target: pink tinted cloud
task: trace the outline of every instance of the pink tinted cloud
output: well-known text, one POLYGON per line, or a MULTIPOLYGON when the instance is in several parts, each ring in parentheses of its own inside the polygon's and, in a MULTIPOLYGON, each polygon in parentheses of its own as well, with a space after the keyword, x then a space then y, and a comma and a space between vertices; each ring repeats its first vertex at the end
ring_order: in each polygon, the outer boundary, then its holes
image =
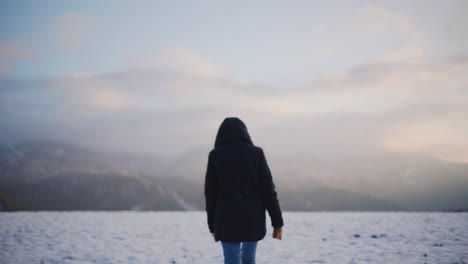
POLYGON ((66 13, 58 19, 56 26, 58 30, 58 34, 59 48, 63 50, 68 51, 76 48, 80 46, 89 34, 92 25, 92 21, 90 17, 81 14, 75 13, 66 13))
POLYGON ((0 43, 0 75, 5 75, 11 72, 15 67, 18 62, 29 59, 33 58, 34 56, 33 52, 32 52, 22 44, 18 42, 14 41, 9 41, 7 42, 0 43))

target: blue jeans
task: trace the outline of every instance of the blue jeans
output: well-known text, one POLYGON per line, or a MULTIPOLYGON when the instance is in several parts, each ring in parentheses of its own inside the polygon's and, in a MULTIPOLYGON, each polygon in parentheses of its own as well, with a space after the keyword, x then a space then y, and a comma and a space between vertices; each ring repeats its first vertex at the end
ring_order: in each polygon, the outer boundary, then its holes
POLYGON ((225 242, 221 241, 222 247, 223 247, 224 261, 225 264, 255 264, 255 259, 257 244, 257 242, 225 242))

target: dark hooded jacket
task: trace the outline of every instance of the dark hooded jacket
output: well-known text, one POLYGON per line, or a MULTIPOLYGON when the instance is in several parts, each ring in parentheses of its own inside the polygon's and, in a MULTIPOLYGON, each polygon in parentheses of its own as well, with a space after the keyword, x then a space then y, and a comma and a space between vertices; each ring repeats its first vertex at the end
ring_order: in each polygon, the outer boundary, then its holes
POLYGON ((210 232, 214 233, 218 240, 230 242, 236 242, 257 241, 263 239, 266 233, 266 222, 265 211, 269 213, 273 227, 283 227, 283 221, 275 187, 266 159, 262 149, 254 146, 244 123, 239 118, 226 118, 219 128, 215 143, 215 148, 209 153, 205 184, 206 212, 207 210, 208 225, 210 232))

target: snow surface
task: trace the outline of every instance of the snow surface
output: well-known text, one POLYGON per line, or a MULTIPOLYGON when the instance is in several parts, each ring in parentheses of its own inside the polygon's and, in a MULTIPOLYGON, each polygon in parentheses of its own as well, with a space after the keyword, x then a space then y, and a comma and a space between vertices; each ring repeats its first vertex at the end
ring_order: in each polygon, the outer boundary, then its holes
MULTIPOLYGON (((208 231, 204 212, 130 212, 30 212, 0 213, 0 263, 171 263, 223 263, 221 244, 213 241, 208 231)), ((468 213, 336 212, 305 212, 301 213, 285 212, 284 240, 280 241, 272 239, 270 226, 266 238, 260 242, 257 251, 257 263, 456 263, 468 263, 468 213)))

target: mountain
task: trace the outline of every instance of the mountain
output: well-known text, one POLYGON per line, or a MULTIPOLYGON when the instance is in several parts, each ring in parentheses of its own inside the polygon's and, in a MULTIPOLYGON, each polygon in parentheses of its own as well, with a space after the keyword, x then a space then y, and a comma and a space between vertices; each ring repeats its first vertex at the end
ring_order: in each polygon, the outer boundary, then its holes
MULTIPOLYGON (((78 145, 61 142, 41 140, 18 142, 15 146, 0 145, 0 208, 23 208, 55 210, 81 209, 86 210, 113 210, 122 209, 163 210, 204 209, 203 183, 209 149, 199 148, 177 157, 122 153, 107 153, 95 151, 78 145)), ((454 210, 468 207, 468 165, 452 163, 414 154, 390 153, 380 151, 367 155, 354 155, 326 157, 321 155, 301 154, 286 156, 267 155, 268 159, 277 187, 282 207, 286 210, 439 210, 454 210)))
POLYGON ((22 209, 33 210, 184 210, 183 206, 179 202, 179 198, 177 193, 159 184, 153 179, 149 178, 121 175, 113 173, 70 173, 29 183, 19 184, 11 186, 0 188, 0 193, 3 193, 3 197, 16 202, 22 209))
MULTIPOLYGON (((399 210, 422 211, 438 211, 468 208, 468 164, 448 162, 431 157, 412 153, 395 153, 378 150, 374 150, 364 154, 345 153, 330 156, 311 153, 283 156, 269 152, 265 149, 269 165, 281 196, 281 200, 289 210, 334 210, 338 208, 345 210, 399 210)), ((173 178, 184 179, 194 182, 203 183, 209 149, 200 149, 193 150, 173 161, 167 171, 173 178)))
MULTIPOLYGON (((61 142, 35 140, 21 142, 12 147, 0 144, 0 210, 154 210, 186 210, 195 209, 192 204, 186 201, 175 191, 158 182, 156 178, 147 176, 131 169, 138 158, 125 154, 110 154, 98 152, 77 145, 61 142)), ((150 162, 148 158, 139 160, 140 163, 150 162)))
POLYGON ((324 186, 319 187, 295 189, 282 188, 279 184, 278 189, 278 193, 282 207, 289 211, 398 211, 402 210, 402 207, 396 204, 383 199, 373 197, 368 195, 340 189, 336 189, 324 186))
POLYGON ((13 148, 9 147, 10 146, 0 144, 0 186, 12 184, 24 181, 27 177, 28 173, 27 172, 27 166, 21 162, 23 161, 13 148))
POLYGON ((76 145, 61 142, 45 141, 25 141, 17 144, 12 147, 5 145, 0 145, 0 174, 1 172, 0 186, 31 182, 39 181, 44 179, 51 178, 64 173, 73 172, 102 172, 112 170, 104 161, 105 155, 76 145))
POLYGON ((17 143, 11 147, 0 143, 0 185, 28 182, 32 182, 71 172, 90 173, 103 173, 111 171, 123 174, 162 174, 165 166, 168 162, 162 157, 122 153, 106 153, 95 151, 85 147, 70 143, 47 140, 30 140, 17 143))
POLYGON ((279 181, 286 181, 286 186, 300 187, 310 185, 310 178, 322 185, 340 189, 349 192, 362 194, 394 204, 404 210, 416 210, 420 211, 429 210, 444 210, 458 208, 466 208, 468 204, 468 165, 448 162, 410 153, 399 153, 375 152, 370 155, 362 156, 354 156, 343 158, 326 159, 319 156, 312 157, 308 156, 297 156, 292 159, 275 160, 274 164, 280 169, 276 170, 276 175, 287 174, 288 178, 283 178, 279 181), (287 168, 281 164, 287 164, 287 168))

